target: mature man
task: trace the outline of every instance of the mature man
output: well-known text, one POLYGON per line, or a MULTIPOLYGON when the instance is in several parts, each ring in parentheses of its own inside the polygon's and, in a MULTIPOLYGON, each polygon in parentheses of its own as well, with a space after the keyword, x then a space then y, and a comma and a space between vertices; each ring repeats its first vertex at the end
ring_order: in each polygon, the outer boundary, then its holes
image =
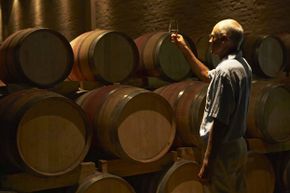
POLYGON ((180 34, 172 34, 171 37, 180 48, 191 65, 193 71, 200 79, 209 83, 205 108, 200 130, 201 137, 206 140, 207 145, 202 165, 198 175, 202 182, 206 182, 207 186, 211 193, 247 193, 246 186, 244 179, 244 171, 247 155, 247 149, 245 141, 243 137, 246 129, 246 118, 250 92, 252 71, 245 59, 241 56, 240 47, 243 40, 243 28, 238 22, 232 19, 226 19, 217 23, 212 30, 209 40, 212 54, 218 56, 221 61, 214 70, 209 70, 192 52, 180 34))

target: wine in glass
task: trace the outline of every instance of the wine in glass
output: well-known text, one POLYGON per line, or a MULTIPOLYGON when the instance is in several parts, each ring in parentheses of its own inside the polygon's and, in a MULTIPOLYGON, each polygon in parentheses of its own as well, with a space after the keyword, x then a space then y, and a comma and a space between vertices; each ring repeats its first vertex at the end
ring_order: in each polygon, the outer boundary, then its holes
MULTIPOLYGON (((178 21, 175 19, 171 19, 169 23, 168 31, 170 34, 170 36, 171 38, 171 34, 178 34, 179 29, 178 28, 178 21)), ((170 40, 173 42, 174 42, 172 39, 170 40)))

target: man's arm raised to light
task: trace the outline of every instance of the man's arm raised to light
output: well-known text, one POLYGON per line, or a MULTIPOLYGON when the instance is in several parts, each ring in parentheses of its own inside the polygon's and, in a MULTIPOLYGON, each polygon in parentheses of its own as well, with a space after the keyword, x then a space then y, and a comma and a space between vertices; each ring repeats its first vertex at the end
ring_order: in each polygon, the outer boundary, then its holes
POLYGON ((181 34, 172 34, 171 37, 182 51, 185 57, 190 64, 193 72, 199 79, 205 82, 209 82, 210 80, 208 73, 209 70, 207 66, 202 63, 194 54, 188 46, 185 41, 181 34))

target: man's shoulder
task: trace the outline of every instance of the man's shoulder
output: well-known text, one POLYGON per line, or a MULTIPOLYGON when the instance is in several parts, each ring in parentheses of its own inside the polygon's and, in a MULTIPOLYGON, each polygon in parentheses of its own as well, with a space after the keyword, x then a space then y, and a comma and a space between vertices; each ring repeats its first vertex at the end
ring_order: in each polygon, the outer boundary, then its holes
POLYGON ((243 65, 239 60, 235 59, 228 59, 223 61, 217 66, 216 70, 221 72, 222 74, 227 73, 229 73, 233 71, 238 70, 244 69, 244 66, 243 65))
POLYGON ((233 65, 233 63, 227 60, 223 61, 215 68, 215 70, 217 74, 223 76, 229 74, 230 71, 234 68, 236 68, 233 65))
POLYGON ((228 59, 221 61, 221 62, 218 66, 218 67, 226 69, 229 69, 242 66, 241 62, 237 59, 235 58, 230 58, 232 59, 228 59))

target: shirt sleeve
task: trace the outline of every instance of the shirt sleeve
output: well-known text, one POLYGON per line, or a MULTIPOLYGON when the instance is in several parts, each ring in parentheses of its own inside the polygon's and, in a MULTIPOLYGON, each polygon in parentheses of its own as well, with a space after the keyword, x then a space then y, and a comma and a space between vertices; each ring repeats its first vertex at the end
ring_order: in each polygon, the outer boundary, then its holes
POLYGON ((208 98, 206 106, 206 111, 208 111, 208 116, 211 117, 218 119, 218 120, 227 125, 228 125, 235 106, 235 96, 233 87, 230 81, 230 79, 226 74, 219 71, 214 70, 209 72, 209 75, 211 79, 212 79, 208 89, 208 98))

